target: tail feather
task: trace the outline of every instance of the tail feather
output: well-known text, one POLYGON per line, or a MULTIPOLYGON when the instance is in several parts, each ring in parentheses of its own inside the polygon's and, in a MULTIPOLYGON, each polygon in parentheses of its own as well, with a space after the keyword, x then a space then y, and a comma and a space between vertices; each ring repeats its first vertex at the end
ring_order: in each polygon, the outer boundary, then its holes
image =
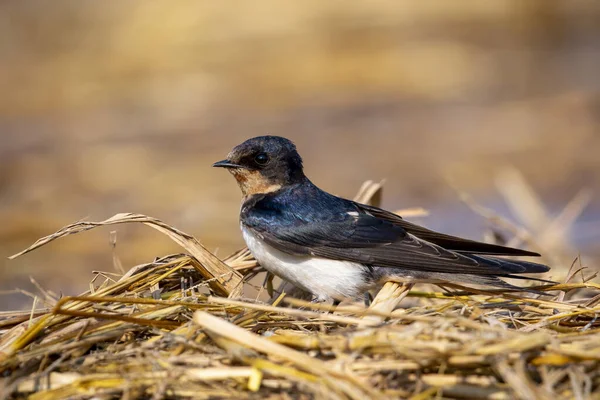
POLYGON ((506 271, 507 274, 545 273, 551 269, 547 266, 542 264, 519 260, 506 259, 495 257, 484 256, 469 254, 468 257, 478 261, 484 265, 488 265, 492 264, 506 271))
POLYGON ((498 277, 505 278, 514 279, 525 280, 529 280, 543 283, 552 284, 556 284, 560 283, 555 281, 534 277, 518 275, 513 275, 509 274, 507 275, 502 275, 498 277))
MULTIPOLYGON (((546 283, 556 283, 551 281, 508 273, 504 275, 483 275, 431 272, 412 270, 401 268, 373 267, 373 276, 376 281, 393 280, 406 282, 442 284, 454 284, 466 287, 470 286, 502 289, 508 291, 513 291, 526 292, 541 295, 549 295, 546 293, 525 287, 516 286, 504 281, 503 278, 514 279, 529 279, 546 283)), ((544 267, 545 272, 548 268, 537 263, 535 268, 544 267)))
MULTIPOLYGON (((508 292, 524 292, 544 296, 549 296, 551 294, 527 287, 516 286, 504 281, 497 276, 486 276, 472 275, 470 276, 464 276, 465 279, 455 280, 456 283, 462 286, 462 284, 474 284, 480 286, 486 286, 490 288, 494 288, 501 289, 508 292)), ((529 279, 526 277, 520 276, 516 276, 517 279, 529 279)), ((503 278, 515 278, 515 276, 503 276, 503 278)))

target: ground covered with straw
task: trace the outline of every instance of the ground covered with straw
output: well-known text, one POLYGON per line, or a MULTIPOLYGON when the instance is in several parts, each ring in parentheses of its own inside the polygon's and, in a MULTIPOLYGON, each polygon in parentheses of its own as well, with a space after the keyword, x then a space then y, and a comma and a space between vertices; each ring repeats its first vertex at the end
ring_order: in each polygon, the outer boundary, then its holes
MULTIPOLYGON (((60 298, 42 289, 31 311, 0 313, 0 344, 1 398, 57 399, 167 398, 232 399, 384 399, 395 398, 428 399, 462 398, 477 399, 577 399, 600 398, 600 286, 586 278, 576 264, 562 282, 535 287, 541 294, 475 290, 453 287, 385 285, 368 308, 363 303, 345 302, 336 308, 295 298, 266 284, 273 299, 266 303, 250 298, 243 289, 256 289, 250 281, 261 269, 245 248, 224 259, 217 258, 194 238, 158 220, 138 214, 120 214, 101 222, 78 222, 38 241, 24 253, 64 236, 107 225, 141 222, 164 233, 185 248, 185 253, 157 258, 154 262, 134 267, 123 275, 95 272, 88 292, 80 296, 60 298)), ((362 195, 367 200, 378 192, 367 188, 362 195)))

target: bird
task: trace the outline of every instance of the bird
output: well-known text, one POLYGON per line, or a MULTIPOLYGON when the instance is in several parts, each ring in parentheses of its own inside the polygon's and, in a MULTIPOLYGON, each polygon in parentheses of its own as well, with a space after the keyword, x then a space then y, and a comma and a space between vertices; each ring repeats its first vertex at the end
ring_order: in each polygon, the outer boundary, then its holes
POLYGON ((303 162, 293 142, 281 136, 259 136, 247 140, 233 148, 226 159, 216 162, 213 166, 227 169, 236 180, 242 193, 240 224, 242 235, 250 252, 264 269, 297 287, 311 293, 314 302, 332 301, 336 304, 345 299, 359 299, 372 289, 388 281, 413 284, 421 282, 484 286, 507 289, 528 290, 508 283, 503 278, 532 279, 521 274, 549 272, 548 266, 533 262, 502 258, 502 256, 541 256, 535 252, 475 241, 433 231, 405 220, 400 216, 389 211, 336 196, 318 188, 304 173, 303 162))

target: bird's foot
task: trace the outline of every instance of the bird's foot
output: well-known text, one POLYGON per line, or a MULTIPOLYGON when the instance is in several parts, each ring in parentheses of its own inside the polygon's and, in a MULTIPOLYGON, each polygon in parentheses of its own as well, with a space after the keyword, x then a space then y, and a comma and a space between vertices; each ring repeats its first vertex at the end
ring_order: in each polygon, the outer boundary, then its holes
MULTIPOLYGON (((311 300, 311 303, 316 304, 320 304, 325 302, 328 300, 318 296, 313 296, 311 300)), ((341 300, 334 299, 332 305, 333 308, 328 310, 324 311, 326 313, 331 313, 336 310, 335 309, 341 302, 341 300)))

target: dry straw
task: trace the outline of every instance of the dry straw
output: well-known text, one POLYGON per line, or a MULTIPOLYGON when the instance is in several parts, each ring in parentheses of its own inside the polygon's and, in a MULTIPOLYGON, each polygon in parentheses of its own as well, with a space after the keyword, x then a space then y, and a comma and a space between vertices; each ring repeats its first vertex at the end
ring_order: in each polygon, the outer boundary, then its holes
MULTIPOLYGON (((187 398, 381 399, 398 398, 425 399, 461 398, 480 399, 583 399, 600 397, 600 286, 585 279, 575 266, 561 284, 537 287, 549 296, 451 288, 413 287, 388 282, 368 308, 360 303, 346 302, 334 309, 328 304, 315 304, 280 294, 270 304, 241 298, 242 288, 261 269, 245 249, 221 261, 194 238, 156 219, 134 214, 120 214, 101 222, 78 222, 36 242, 25 253, 61 237, 106 225, 135 222, 143 223, 161 231, 183 247, 188 254, 166 256, 114 278, 110 274, 96 273, 87 293, 57 300, 44 291, 39 300, 48 308, 0 314, 0 368, 3 376, 0 397, 28 397, 32 399, 187 398)), ((369 183, 362 187, 358 200, 377 202, 381 195, 381 184, 369 183)), ((521 227, 510 225, 519 241, 533 241, 534 234, 521 227)), ((469 201, 470 206, 506 227, 506 222, 469 201)), ((556 232, 543 236, 556 241, 556 232)), ((418 209, 410 211, 416 216, 425 212, 418 209)))

